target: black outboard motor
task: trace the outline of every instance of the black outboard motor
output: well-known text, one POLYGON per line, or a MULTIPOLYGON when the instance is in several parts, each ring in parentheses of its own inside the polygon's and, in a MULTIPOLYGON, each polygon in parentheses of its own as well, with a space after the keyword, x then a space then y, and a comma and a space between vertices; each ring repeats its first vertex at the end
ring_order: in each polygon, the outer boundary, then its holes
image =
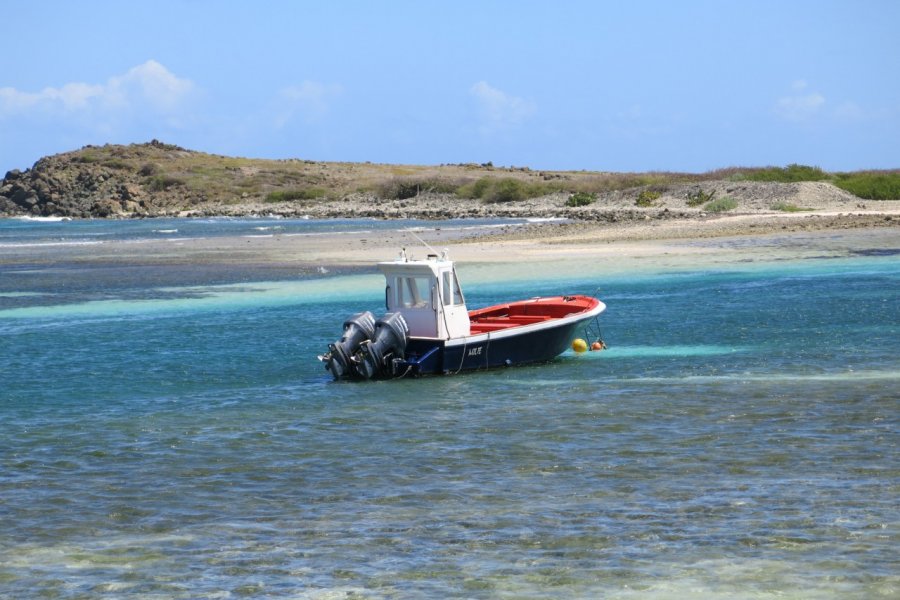
POLYGON ((396 358, 404 358, 409 332, 407 323, 400 313, 388 313, 376 322, 375 333, 371 340, 362 343, 359 350, 359 359, 355 364, 360 376, 367 379, 389 375, 391 371, 391 359, 396 358))
POLYGON ((329 352, 320 358, 326 363, 326 369, 330 370, 335 380, 345 377, 358 375, 353 367, 353 356, 363 342, 372 338, 375 333, 375 317, 370 311, 354 314, 343 323, 343 335, 339 341, 329 345, 329 352))

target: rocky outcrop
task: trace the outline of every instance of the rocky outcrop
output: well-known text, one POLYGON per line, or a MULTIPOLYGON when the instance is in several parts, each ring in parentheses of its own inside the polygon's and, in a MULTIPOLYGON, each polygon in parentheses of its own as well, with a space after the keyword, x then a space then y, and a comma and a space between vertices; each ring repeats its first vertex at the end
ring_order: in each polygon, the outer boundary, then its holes
POLYGON ((185 201, 185 194, 177 193, 140 170, 141 159, 151 160, 165 153, 188 153, 188 150, 154 141, 148 144, 124 146, 85 147, 78 151, 42 158, 30 169, 8 171, 0 185, 0 214, 14 215, 88 217, 123 217, 164 215, 179 209, 185 201), (154 185, 160 188, 154 192, 154 185))

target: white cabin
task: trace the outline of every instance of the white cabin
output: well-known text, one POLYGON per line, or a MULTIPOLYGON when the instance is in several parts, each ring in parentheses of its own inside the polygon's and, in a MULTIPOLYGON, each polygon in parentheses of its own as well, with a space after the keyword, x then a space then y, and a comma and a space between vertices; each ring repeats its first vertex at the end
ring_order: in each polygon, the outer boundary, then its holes
POLYGON ((408 324, 410 337, 432 338, 444 340, 470 335, 470 322, 462 290, 459 284, 454 264, 444 251, 440 257, 431 253, 426 260, 410 260, 402 250, 396 261, 378 263, 378 267, 386 277, 385 300, 388 312, 400 312, 408 324))

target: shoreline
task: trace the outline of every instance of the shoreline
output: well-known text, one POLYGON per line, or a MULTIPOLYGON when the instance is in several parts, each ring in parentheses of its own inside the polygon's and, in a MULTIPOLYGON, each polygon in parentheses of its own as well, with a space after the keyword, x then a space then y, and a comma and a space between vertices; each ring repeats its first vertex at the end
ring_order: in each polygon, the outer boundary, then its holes
POLYGON ((438 250, 449 248, 452 259, 477 269, 489 265, 513 264, 525 270, 515 278, 527 278, 528 264, 539 270, 575 274, 584 267, 605 272, 626 272, 631 269, 682 269, 712 264, 777 261, 808 257, 825 258, 848 257, 860 252, 900 253, 900 218, 890 214, 787 215, 736 215, 699 219, 611 225, 580 221, 545 221, 477 229, 442 227, 439 220, 413 233, 399 228, 375 229, 367 231, 306 234, 285 234, 133 240, 110 240, 89 244, 0 246, 0 266, 47 267, 62 263, 101 267, 120 265, 144 265, 182 267, 207 265, 223 272, 277 274, 278 280, 293 274, 301 276, 373 271, 375 262, 393 259, 402 246, 418 256, 428 253, 416 237, 438 250))
MULTIPOLYGON (((824 182, 775 183, 742 181, 708 181, 701 184, 672 184, 645 206, 637 206, 634 190, 607 192, 586 206, 566 207, 569 194, 563 193, 507 202, 488 202, 429 192, 401 200, 388 200, 357 193, 338 200, 271 203, 243 202, 231 205, 209 205, 159 216, 163 218, 213 218, 374 219, 383 225, 364 232, 319 233, 312 235, 273 232, 270 236, 203 237, 117 241, 110 240, 87 246, 0 247, 0 265, 47 266, 62 262, 90 265, 207 265, 222 271, 289 273, 308 275, 374 269, 374 262, 392 259, 403 246, 425 255, 417 236, 438 250, 449 246, 452 259, 469 264, 542 264, 612 261, 610 268, 631 268, 657 262, 661 268, 720 261, 756 261, 760 252, 789 254, 792 248, 803 254, 831 255, 865 249, 892 251, 900 248, 900 200, 864 200, 824 182), (734 199, 732 210, 710 213, 702 206, 690 206, 690 195, 701 190, 713 197, 734 199), (498 226, 469 228, 443 224, 450 220, 497 219, 498 226), (414 234, 402 229, 399 220, 426 220, 429 224, 414 234), (502 224, 504 219, 519 219, 527 222, 502 224), (381 228, 396 221, 396 227, 381 228)), ((117 215, 124 221, 155 217, 117 215)))

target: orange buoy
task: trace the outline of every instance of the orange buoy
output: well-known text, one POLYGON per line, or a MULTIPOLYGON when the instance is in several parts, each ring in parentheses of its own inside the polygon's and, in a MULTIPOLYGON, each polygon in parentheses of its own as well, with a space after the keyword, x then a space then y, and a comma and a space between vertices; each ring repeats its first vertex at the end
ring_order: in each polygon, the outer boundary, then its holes
POLYGON ((591 350, 594 351, 599 351, 604 349, 605 348, 605 344, 603 342, 599 341, 595 341, 591 346, 591 350))
POLYGON ((572 349, 577 353, 581 353, 585 352, 588 348, 586 341, 580 338, 578 338, 573 341, 572 345, 572 349))

